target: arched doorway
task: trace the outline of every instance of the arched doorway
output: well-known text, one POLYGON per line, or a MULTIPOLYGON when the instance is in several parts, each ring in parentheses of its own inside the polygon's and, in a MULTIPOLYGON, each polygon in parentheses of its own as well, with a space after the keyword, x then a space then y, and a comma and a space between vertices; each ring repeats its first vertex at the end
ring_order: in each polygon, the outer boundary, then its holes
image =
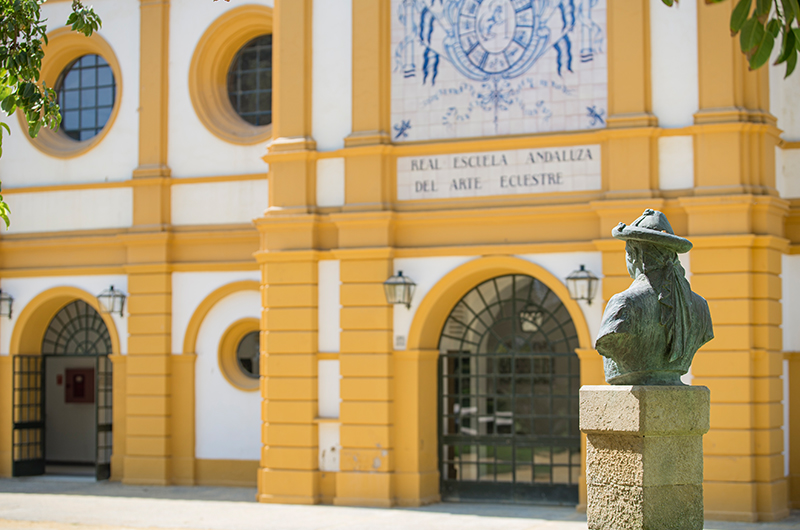
POLYGON ((46 472, 91 473, 99 480, 109 478, 112 447, 112 365, 109 357, 112 353, 112 340, 107 326, 98 312, 83 300, 74 300, 57 311, 50 321, 42 337, 40 353, 36 355, 16 355, 14 359, 14 476, 42 474, 46 472))
POLYGON ((439 452, 441 495, 443 500, 477 499, 510 502, 537 502, 577 504, 581 464, 578 419, 580 368, 575 349, 579 347, 578 333, 567 309, 557 295, 542 282, 528 275, 511 274, 488 279, 471 290, 455 305, 445 323, 439 340, 439 452))

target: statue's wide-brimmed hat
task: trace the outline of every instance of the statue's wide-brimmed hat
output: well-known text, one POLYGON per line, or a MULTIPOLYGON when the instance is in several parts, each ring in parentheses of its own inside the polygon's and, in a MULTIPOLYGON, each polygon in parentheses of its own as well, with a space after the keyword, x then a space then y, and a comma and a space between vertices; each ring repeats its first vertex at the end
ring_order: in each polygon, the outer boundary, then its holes
POLYGON ((626 241, 639 241, 665 247, 677 253, 687 253, 693 246, 690 241, 675 234, 665 215, 661 212, 650 209, 646 209, 642 215, 629 226, 621 223, 612 230, 612 236, 618 239, 626 241))

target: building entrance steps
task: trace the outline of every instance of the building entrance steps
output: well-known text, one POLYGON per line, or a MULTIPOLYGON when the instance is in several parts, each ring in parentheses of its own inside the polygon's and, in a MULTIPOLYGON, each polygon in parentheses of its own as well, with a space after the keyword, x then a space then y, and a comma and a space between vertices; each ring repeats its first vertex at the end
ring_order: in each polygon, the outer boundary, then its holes
MULTIPOLYGON (((333 529, 362 530, 585 530, 586 516, 569 507, 442 503, 418 508, 362 508, 268 504, 254 503, 256 489, 250 488, 157 486, 134 486, 111 482, 95 482, 73 477, 42 476, 28 478, 0 479, 0 530, 107 530, 139 528, 217 530, 323 530, 333 529)), ((742 523, 707 521, 704 528, 711 530, 794 530, 800 527, 800 512, 793 512, 789 518, 777 523, 742 523)))

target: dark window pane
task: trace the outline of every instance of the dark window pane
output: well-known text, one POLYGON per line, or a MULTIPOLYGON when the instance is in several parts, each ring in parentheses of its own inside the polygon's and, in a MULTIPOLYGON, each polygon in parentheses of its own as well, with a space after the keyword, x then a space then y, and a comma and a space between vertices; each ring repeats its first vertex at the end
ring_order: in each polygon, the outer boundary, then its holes
POLYGON ((115 98, 115 82, 113 73, 107 62, 97 55, 87 55, 77 60, 62 73, 56 85, 56 89, 63 112, 63 118, 61 129, 66 136, 81 141, 90 139, 99 133, 110 118, 115 98))
POLYGON ((79 129, 80 125, 79 118, 79 111, 67 111, 63 112, 62 127, 67 130, 79 129))
POLYGON ((245 94, 242 94, 240 100, 240 113, 248 113, 257 112, 257 97, 255 93, 249 93, 245 94))
POLYGON ((96 127, 96 110, 97 109, 93 108, 81 110, 81 129, 85 129, 92 128, 96 127))
POLYGON ((100 128, 104 127, 108 121, 111 115, 112 107, 99 107, 97 110, 97 127, 100 128))
POLYGON ((262 126, 271 123, 271 100, 272 76, 271 69, 272 35, 265 35, 249 41, 238 53, 232 62, 228 75, 227 84, 229 99, 234 109, 245 121, 254 125, 262 126))
POLYGON ((79 86, 80 77, 79 70, 75 69, 69 71, 64 80, 63 85, 63 89, 71 89, 78 88, 79 86))
POLYGON ((98 68, 97 73, 97 82, 98 86, 109 86, 114 84, 113 74, 111 68, 107 66, 98 68))
POLYGON ((257 74, 253 73, 243 73, 240 78, 240 91, 255 91, 257 88, 257 74))
POLYGON ((78 91, 70 90, 62 92, 61 104, 64 110, 77 109, 80 104, 80 100, 78 91))
POLYGON ((95 68, 85 68, 81 70, 81 82, 82 88, 91 87, 96 86, 96 81, 97 77, 95 68))
POLYGON ((112 106, 114 101, 114 89, 110 87, 98 89, 97 94, 97 104, 100 106, 112 106))
POLYGON ((96 90, 93 88, 89 89, 85 89, 81 90, 81 107, 84 108, 94 107, 96 104, 96 90))
POLYGON ((258 60, 257 62, 258 55, 256 49, 251 51, 247 51, 243 53, 240 58, 240 68, 243 70, 255 70, 258 66, 258 60))

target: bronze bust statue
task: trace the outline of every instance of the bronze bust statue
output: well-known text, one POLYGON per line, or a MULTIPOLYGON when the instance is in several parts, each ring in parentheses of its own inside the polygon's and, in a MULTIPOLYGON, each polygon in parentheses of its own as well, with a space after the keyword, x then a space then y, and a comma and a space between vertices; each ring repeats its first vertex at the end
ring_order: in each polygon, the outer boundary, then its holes
POLYGON ((677 255, 689 251, 693 246, 689 240, 675 235, 665 215, 661 212, 648 209, 628 227, 623 222, 612 230, 612 236, 626 242, 626 256, 628 272, 634 281, 628 289, 613 296, 606 306, 595 348, 604 356, 605 381, 614 385, 681 385, 680 376, 687 372, 697 350, 714 337, 708 303, 691 290, 677 255))

